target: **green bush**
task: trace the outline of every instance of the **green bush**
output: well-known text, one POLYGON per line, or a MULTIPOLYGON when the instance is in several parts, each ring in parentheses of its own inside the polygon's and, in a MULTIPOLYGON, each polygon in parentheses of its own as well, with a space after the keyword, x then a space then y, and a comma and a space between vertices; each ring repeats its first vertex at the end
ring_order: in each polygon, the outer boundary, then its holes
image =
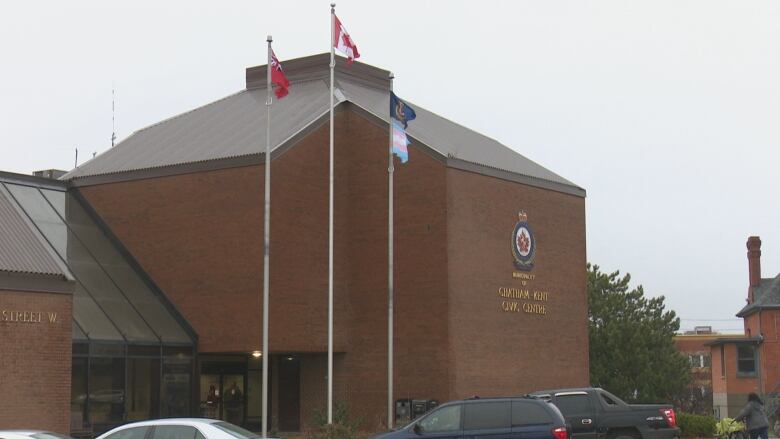
POLYGON ((677 416, 677 423, 681 430, 682 437, 713 437, 716 433, 716 422, 714 418, 710 416, 705 416, 680 412, 677 416))
POLYGON ((352 419, 345 403, 338 402, 334 405, 333 416, 333 424, 327 424, 327 415, 325 411, 315 411, 313 418, 313 428, 305 433, 305 439, 360 439, 366 436, 358 430, 363 420, 357 419, 352 419))

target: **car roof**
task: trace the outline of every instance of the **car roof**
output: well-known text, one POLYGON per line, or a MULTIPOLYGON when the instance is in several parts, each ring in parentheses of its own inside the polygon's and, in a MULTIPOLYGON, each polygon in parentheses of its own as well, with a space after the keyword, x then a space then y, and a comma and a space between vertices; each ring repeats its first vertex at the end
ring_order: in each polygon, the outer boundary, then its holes
POLYGON ((123 425, 123 427, 130 426, 160 425, 180 424, 191 425, 189 424, 200 425, 217 423, 222 421, 217 419, 197 418, 165 418, 163 419, 158 419, 135 422, 123 425))
POLYGON ((518 396, 496 397, 482 397, 476 396, 459 401, 452 401, 455 402, 463 402, 484 401, 501 401, 514 400, 533 401, 537 401, 537 399, 532 397, 526 396, 518 396))
POLYGON ((27 430, 20 429, 16 430, 0 430, 0 439, 13 439, 28 438, 35 434, 46 434, 59 436, 61 437, 67 435, 62 435, 48 431, 44 430, 27 430))
POLYGON ((166 418, 164 419, 158 419, 134 422, 125 424, 110 430, 97 437, 100 438, 105 437, 113 432, 135 427, 163 425, 177 425, 200 426, 208 425, 220 422, 222 420, 201 418, 166 418))
POLYGON ((536 391, 531 393, 530 396, 553 395, 576 394, 581 394, 588 393, 592 391, 598 391, 602 388, 586 387, 583 388, 565 388, 542 390, 536 391))

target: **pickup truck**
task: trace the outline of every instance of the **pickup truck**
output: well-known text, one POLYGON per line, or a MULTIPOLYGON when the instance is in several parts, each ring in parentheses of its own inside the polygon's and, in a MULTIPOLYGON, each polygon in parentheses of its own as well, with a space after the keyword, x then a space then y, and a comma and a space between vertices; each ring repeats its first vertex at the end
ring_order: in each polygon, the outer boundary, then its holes
POLYGON ((566 389, 544 390, 535 392, 529 395, 553 403, 562 413, 571 431, 571 439, 680 439, 680 430, 676 423, 676 415, 671 405, 646 405, 628 404, 612 394, 600 388, 572 388, 566 389))

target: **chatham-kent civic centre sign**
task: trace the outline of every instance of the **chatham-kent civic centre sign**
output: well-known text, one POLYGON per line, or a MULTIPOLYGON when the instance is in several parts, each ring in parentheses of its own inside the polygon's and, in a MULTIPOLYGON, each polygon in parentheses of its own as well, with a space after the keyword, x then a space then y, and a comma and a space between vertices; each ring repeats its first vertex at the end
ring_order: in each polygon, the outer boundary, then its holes
POLYGON ((511 237, 511 247, 514 266, 521 271, 513 271, 512 278, 520 281, 520 286, 504 287, 498 287, 498 294, 501 299, 501 311, 541 315, 547 315, 548 309, 547 304, 549 297, 549 292, 535 289, 531 283, 536 280, 536 275, 529 272, 533 269, 537 246, 536 238, 528 222, 528 216, 523 210, 518 213, 518 221, 515 225, 511 237))

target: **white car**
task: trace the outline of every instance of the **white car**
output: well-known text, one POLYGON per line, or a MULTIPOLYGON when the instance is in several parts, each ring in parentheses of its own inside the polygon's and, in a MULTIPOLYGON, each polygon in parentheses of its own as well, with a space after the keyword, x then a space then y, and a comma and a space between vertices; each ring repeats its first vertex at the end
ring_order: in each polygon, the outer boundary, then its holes
MULTIPOLYGON (((221 420, 192 418, 181 418, 177 419, 162 419, 130 423, 113 429, 97 437, 97 439, 258 439, 260 435, 221 420)), ((40 438, 44 439, 53 439, 51 438, 40 438)))
POLYGON ((73 439, 68 436, 57 433, 39 430, 0 430, 0 439, 73 439))

